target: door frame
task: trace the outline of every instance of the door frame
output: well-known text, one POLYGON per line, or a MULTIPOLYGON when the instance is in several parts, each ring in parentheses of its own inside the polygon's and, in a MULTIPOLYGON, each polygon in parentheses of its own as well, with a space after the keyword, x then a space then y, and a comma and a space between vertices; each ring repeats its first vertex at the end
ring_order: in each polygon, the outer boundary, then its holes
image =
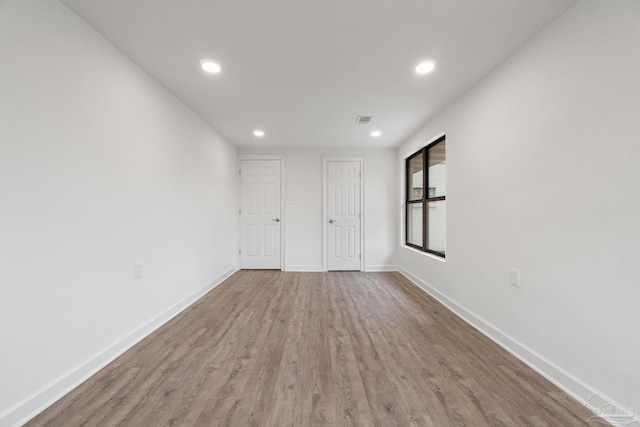
POLYGON ((327 207, 328 185, 328 163, 332 161, 343 161, 356 162, 360 163, 360 249, 361 253, 360 266, 360 271, 365 271, 365 240, 364 236, 365 212, 364 196, 365 190, 364 183, 365 169, 364 156, 323 156, 323 171, 322 212, 322 261, 323 271, 328 271, 328 222, 327 207))
MULTIPOLYGON (((243 155, 238 155, 238 169, 240 172, 240 161, 247 161, 275 160, 280 161, 280 190, 281 196, 280 205, 280 216, 281 220, 280 225, 280 254, 281 260, 280 267, 281 271, 286 271, 285 266, 285 258, 286 254, 285 247, 286 213, 285 211, 286 185, 286 156, 282 155, 241 154, 243 155)), ((241 225, 238 219, 237 235, 238 237, 238 248, 241 249, 241 225)), ((239 196, 238 201, 238 210, 240 209, 241 185, 239 172, 238 181, 238 192, 239 196)), ((238 253, 238 266, 241 265, 240 253, 238 253)))

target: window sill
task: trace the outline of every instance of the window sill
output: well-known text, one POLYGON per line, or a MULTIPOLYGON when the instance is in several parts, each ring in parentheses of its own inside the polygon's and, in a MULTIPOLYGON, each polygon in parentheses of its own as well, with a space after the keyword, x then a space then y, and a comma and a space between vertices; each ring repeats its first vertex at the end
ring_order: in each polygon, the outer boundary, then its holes
POLYGON ((446 258, 440 257, 436 255, 416 249, 410 246, 403 244, 402 243, 401 247, 409 250, 435 260, 442 262, 446 262, 446 258))

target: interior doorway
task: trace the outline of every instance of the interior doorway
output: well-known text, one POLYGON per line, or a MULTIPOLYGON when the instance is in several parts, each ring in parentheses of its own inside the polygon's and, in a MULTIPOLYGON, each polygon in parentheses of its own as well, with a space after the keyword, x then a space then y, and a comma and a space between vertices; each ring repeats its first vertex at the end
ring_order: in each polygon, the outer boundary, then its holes
POLYGON ((282 159, 247 159, 240 161, 240 206, 239 210, 240 220, 240 269, 282 269, 282 235, 283 228, 282 205, 282 159))
POLYGON ((323 268, 327 271, 364 271, 363 236, 363 199, 362 194, 363 158, 333 158, 324 157, 323 162, 323 236, 323 255, 323 268))

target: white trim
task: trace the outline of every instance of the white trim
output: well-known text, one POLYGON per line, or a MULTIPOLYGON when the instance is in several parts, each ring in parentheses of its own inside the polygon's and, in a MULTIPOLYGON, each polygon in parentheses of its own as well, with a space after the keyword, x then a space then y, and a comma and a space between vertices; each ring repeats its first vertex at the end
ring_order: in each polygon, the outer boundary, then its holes
MULTIPOLYGON (((286 271, 286 260, 285 233, 287 221, 285 209, 286 205, 285 201, 287 196, 286 171, 286 155, 247 154, 238 155, 239 161, 250 160, 279 160, 281 164, 281 212, 280 233, 281 259, 280 268, 282 271, 286 271)), ((241 243, 240 239, 241 233, 240 226, 240 221, 238 221, 238 229, 237 233, 238 237, 238 248, 241 248, 241 243)), ((240 253, 238 255, 238 265, 241 265, 240 253)), ((238 185, 239 191, 241 193, 241 185, 238 185)), ((240 200, 238 200, 238 210, 240 207, 240 200)), ((240 181, 240 176, 238 178, 240 181)))
POLYGON ((389 272, 389 271, 393 272, 398 271, 398 267, 395 265, 367 265, 364 271, 369 272, 389 272))
POLYGON ((239 160, 283 160, 287 157, 284 155, 279 155, 257 154, 241 154, 237 156, 239 160))
POLYGON ((234 267, 166 310, 120 339, 102 350, 79 366, 55 380, 11 407, 0 415, 0 426, 21 426, 71 391, 118 357, 180 313, 236 272, 238 268, 234 267))
MULTIPOLYGON (((321 272, 325 271, 322 265, 286 265, 286 271, 291 272, 321 272)), ((363 271, 368 272, 381 272, 398 271, 398 267, 395 265, 366 265, 363 271)))
POLYGON ((328 168, 328 162, 333 161, 351 161, 360 163, 360 209, 361 213, 360 222, 360 240, 361 250, 360 271, 365 271, 365 261, 366 257, 364 233, 365 227, 365 197, 364 199, 365 189, 364 181, 365 173, 365 165, 364 156, 323 156, 322 209, 322 258, 323 262, 322 267, 323 271, 328 271, 328 251, 327 224, 328 220, 327 213, 327 190, 328 168))
MULTIPOLYGON (((527 365, 579 402, 592 410, 587 399, 591 396, 598 395, 603 399, 622 408, 622 406, 580 379, 527 346, 509 335, 488 321, 459 304, 438 290, 404 268, 399 266, 398 271, 422 290, 437 300, 463 320, 527 365)), ((614 419, 601 416, 614 426, 618 425, 614 419)), ((640 422, 640 417, 637 413, 634 419, 640 422)))
POLYGON ((321 265, 287 265, 287 270, 285 271, 294 272, 322 272, 323 270, 323 266, 321 265))

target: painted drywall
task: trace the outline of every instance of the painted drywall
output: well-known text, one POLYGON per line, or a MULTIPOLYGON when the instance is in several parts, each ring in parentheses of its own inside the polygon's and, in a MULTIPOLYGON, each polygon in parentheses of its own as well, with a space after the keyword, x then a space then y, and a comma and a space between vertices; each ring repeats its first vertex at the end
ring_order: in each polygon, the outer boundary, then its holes
POLYGON ((633 0, 582 0, 486 78, 402 145, 399 154, 399 167, 402 172, 405 158, 440 132, 447 133, 447 257, 445 263, 401 245, 398 255, 398 266, 454 304, 507 335, 581 387, 572 388, 577 398, 588 399, 579 390, 599 391, 628 408, 640 408, 640 341, 637 337, 640 265, 637 258, 640 245, 640 200, 637 196, 640 170, 640 2, 633 0), (521 270, 521 288, 510 287, 510 268, 521 270))
POLYGON ((0 10, 0 260, 0 425, 14 424, 45 395, 52 397, 60 384, 110 351, 129 336, 237 267, 237 159, 236 149, 65 7, 53 0, 6 0, 0 10), (134 280, 135 263, 142 263, 142 278, 134 280))
POLYGON ((285 156, 286 170, 286 197, 284 201, 285 251, 285 269, 289 271, 322 271, 322 182, 323 156, 361 156, 364 160, 364 202, 365 224, 364 241, 365 271, 395 269, 395 260, 394 255, 398 231, 396 178, 397 174, 397 151, 386 149, 375 150, 303 149, 259 149, 239 148, 239 154, 244 155, 256 154, 279 155, 285 156))

